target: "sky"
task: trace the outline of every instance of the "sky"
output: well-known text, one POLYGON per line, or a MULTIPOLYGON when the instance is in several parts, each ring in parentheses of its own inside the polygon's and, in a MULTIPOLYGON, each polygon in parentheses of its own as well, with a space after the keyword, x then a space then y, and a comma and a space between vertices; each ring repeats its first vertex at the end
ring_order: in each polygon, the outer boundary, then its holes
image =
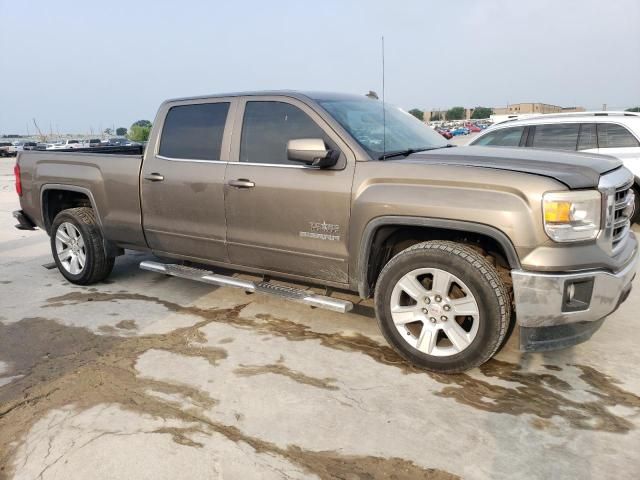
POLYGON ((609 109, 640 105, 640 0, 365 0, 264 1, 146 0, 108 1, 80 0, 0 0, 0 134, 34 132, 33 117, 44 131, 84 133, 133 124, 138 119, 152 119, 159 104, 168 98, 260 89, 289 89, 335 91, 362 94, 372 90, 382 93, 381 36, 385 37, 385 100, 404 108, 441 109, 453 106, 503 106, 510 103, 535 102, 600 109, 605 102, 609 109))

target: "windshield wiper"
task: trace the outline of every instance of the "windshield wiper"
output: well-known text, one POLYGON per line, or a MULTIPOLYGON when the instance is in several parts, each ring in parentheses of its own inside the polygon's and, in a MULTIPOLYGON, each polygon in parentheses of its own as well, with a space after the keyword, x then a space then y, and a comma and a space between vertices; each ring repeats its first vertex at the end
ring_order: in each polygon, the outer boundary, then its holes
POLYGON ((437 149, 454 147, 456 145, 448 144, 444 146, 432 147, 424 147, 407 149, 393 152, 386 153, 377 158, 380 160, 384 160, 388 158, 392 158, 402 156, 408 156, 414 153, 425 151, 435 150, 437 149))

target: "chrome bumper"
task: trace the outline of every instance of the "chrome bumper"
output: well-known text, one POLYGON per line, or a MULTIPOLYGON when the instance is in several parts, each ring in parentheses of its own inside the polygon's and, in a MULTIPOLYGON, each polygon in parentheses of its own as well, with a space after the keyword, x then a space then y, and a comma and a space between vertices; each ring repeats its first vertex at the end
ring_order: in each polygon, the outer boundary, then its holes
POLYGON ((567 274, 547 274, 516 270, 512 271, 513 284, 517 321, 520 326, 534 328, 565 325, 580 322, 594 322, 602 319, 612 313, 627 298, 638 267, 639 253, 637 248, 628 263, 619 271, 615 273, 599 270, 567 274), (583 295, 591 289, 588 301, 572 305, 568 304, 568 286, 574 283, 586 285, 583 295))

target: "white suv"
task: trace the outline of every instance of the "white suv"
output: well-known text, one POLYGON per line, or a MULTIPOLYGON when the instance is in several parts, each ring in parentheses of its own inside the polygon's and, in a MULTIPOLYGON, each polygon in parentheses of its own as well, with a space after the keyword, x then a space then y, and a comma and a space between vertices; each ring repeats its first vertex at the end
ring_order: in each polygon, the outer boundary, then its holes
POLYGON ((636 193, 636 211, 633 221, 640 222, 640 113, 630 112, 613 112, 603 111, 560 114, 550 114, 519 120, 510 120, 494 125, 470 141, 468 145, 483 146, 498 146, 521 147, 591 152, 612 155, 622 160, 625 166, 634 173, 636 180, 634 188, 636 193))

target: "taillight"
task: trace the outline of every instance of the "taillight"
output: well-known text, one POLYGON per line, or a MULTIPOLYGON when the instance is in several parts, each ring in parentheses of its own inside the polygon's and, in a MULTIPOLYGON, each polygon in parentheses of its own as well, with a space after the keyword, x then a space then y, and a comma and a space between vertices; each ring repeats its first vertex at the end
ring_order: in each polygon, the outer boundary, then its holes
POLYGON ((15 187, 16 191, 19 196, 23 196, 22 195, 21 174, 19 164, 18 166, 17 162, 14 168, 15 182, 15 187))

